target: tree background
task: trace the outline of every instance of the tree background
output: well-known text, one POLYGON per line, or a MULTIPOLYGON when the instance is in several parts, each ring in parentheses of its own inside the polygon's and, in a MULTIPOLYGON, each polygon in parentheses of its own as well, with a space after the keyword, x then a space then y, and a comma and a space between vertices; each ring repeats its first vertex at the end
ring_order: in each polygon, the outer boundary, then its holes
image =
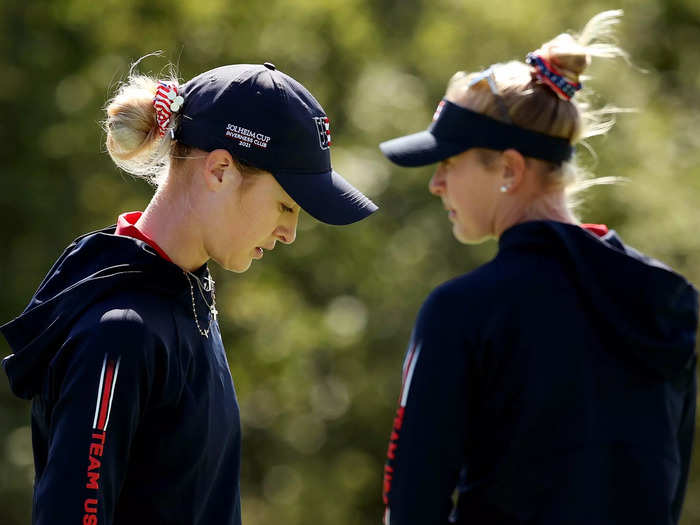
MULTIPOLYGON (((269 61, 310 88, 331 117, 334 167, 382 206, 378 214, 348 229, 325 226, 303 216, 295 245, 281 248, 243 275, 227 274, 213 264, 223 335, 242 410, 244 438, 242 484, 245 525, 280 523, 379 523, 382 468, 399 388, 401 362, 418 306, 433 287, 488 260, 495 253, 496 243, 467 247, 454 242, 440 203, 426 192, 431 168, 399 169, 385 161, 375 146, 383 140, 425 128, 452 72, 479 70, 494 62, 520 58, 563 30, 578 30, 598 11, 621 7, 627 10, 618 35, 637 68, 620 61, 594 60, 585 89, 595 89, 599 101, 639 110, 622 116, 609 136, 591 140, 596 156, 580 147, 579 160, 599 175, 626 177, 628 183, 591 190, 580 212, 583 221, 609 223, 632 245, 669 264, 700 285, 700 134, 695 130, 700 120, 700 4, 695 0, 598 1, 550 0, 332 0, 204 1, 122 0, 3 0, 0 4, 0 237, 0 320, 7 321, 19 313, 56 257, 76 235, 114 223, 118 213, 145 208, 153 189, 115 169, 103 147, 102 107, 135 59, 155 50, 165 50, 165 59, 147 58, 141 70, 159 72, 169 59, 177 65, 183 81, 220 64, 269 61)), ((3 374, 0 384, 0 524, 11 525, 30 523, 33 478, 28 403, 12 397, 3 374)), ((700 524, 700 464, 698 436, 682 521, 683 525, 700 524)), ((0 343, 0 357, 10 353, 4 338, 0 343)))

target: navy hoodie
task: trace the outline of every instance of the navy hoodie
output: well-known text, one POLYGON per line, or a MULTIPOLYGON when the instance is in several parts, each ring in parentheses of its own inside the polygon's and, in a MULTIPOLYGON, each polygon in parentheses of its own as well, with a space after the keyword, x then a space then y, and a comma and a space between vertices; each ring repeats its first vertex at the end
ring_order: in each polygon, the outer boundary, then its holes
POLYGON ((421 307, 404 364, 403 384, 385 466, 384 492, 386 525, 459 523, 486 525, 670 525, 678 522, 687 480, 693 434, 696 397, 695 342, 698 319, 698 293, 683 277, 623 244, 613 230, 600 238, 578 226, 546 221, 532 221, 511 227, 500 237, 498 255, 487 264, 436 289, 421 307))
POLYGON ((32 401, 32 433, 35 467, 33 523, 41 525, 239 524, 240 420, 234 388, 216 320, 209 317, 212 300, 206 264, 188 278, 182 269, 158 256, 148 244, 134 238, 114 235, 114 227, 80 237, 69 246, 47 275, 22 315, 0 328, 14 352, 2 362, 15 395, 32 401), (194 321, 194 307, 202 330, 210 326, 210 334, 203 336, 194 321))

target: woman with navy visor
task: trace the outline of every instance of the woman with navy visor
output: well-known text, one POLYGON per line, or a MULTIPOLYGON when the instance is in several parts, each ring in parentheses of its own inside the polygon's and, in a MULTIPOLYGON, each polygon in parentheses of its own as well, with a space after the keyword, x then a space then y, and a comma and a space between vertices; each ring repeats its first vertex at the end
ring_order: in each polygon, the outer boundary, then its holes
POLYGON ((677 524, 687 481, 695 413, 695 338, 698 316, 697 292, 686 280, 666 266, 624 245, 616 233, 602 225, 579 224, 566 199, 577 178, 572 145, 590 133, 582 107, 571 97, 582 87, 578 79, 593 55, 614 56, 622 51, 597 38, 609 34, 621 12, 604 12, 592 19, 579 38, 564 33, 527 56, 526 62, 497 63, 481 74, 455 74, 428 130, 386 142, 379 146, 387 157, 403 167, 440 163, 430 182, 430 192, 441 198, 458 241, 468 244, 497 237, 500 251, 492 261, 433 290, 419 312, 403 367, 403 383, 385 468, 384 489, 385 525, 458 523, 486 525, 525 524, 550 525, 677 524))
POLYGON ((240 425, 237 401, 218 326, 214 284, 206 265, 210 258, 233 272, 242 272, 278 242, 292 244, 301 207, 320 221, 341 226, 368 217, 377 207, 331 169, 329 121, 320 105, 302 85, 267 63, 263 65, 229 65, 205 72, 179 87, 177 81, 132 74, 107 106, 107 148, 116 165, 156 183, 157 192, 144 212, 124 213, 115 226, 79 237, 59 258, 22 314, 1 329, 15 353, 2 361, 14 394, 32 401, 32 430, 36 473, 33 524, 240 524, 240 425))

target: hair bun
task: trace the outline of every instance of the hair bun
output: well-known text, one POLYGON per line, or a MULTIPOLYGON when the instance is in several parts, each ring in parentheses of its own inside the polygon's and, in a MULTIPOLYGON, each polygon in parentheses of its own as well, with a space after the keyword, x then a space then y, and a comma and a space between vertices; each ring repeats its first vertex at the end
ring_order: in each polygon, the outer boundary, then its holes
POLYGON ((566 80, 574 84, 579 84, 581 75, 591 63, 591 57, 588 53, 585 47, 580 44, 569 34, 564 33, 559 35, 552 40, 542 45, 534 54, 539 55, 556 67, 559 72, 564 76, 566 80))
POLYGON ((123 170, 136 176, 151 180, 162 175, 164 166, 169 162, 169 154, 171 142, 168 135, 162 136, 154 101, 160 80, 146 75, 137 74, 132 71, 129 77, 119 88, 115 96, 109 100, 106 109, 107 117, 105 121, 106 141, 107 150, 115 164, 123 170))

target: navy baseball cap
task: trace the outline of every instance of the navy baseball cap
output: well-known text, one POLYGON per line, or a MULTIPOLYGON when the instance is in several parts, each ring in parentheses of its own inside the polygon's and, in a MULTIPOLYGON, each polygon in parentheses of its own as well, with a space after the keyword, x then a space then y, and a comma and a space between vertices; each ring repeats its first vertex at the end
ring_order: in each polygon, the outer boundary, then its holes
POLYGON ((345 225, 361 220, 377 210, 377 206, 332 169, 330 155, 331 139, 329 121, 323 109, 309 91, 291 77, 277 70, 273 64, 266 63, 262 65, 241 64, 223 66, 198 75, 179 88, 179 94, 184 98, 174 138, 180 142, 207 151, 223 148, 243 163, 269 172, 302 209, 321 222, 337 225, 345 225))

